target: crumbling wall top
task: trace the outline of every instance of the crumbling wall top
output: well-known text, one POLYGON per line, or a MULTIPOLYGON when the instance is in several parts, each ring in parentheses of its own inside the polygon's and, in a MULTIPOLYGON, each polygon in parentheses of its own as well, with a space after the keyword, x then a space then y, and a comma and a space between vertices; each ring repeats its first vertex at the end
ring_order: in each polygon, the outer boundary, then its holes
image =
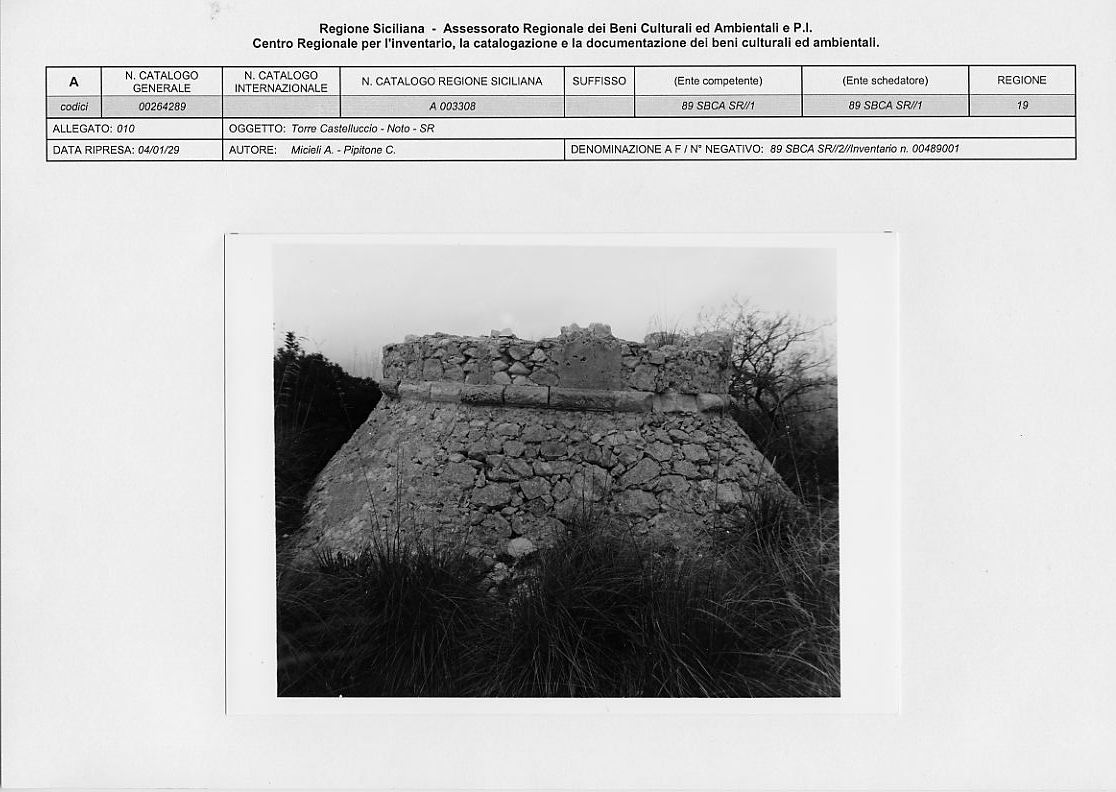
POLYGON ((575 324, 562 328, 559 336, 536 340, 520 339, 507 329, 476 337, 442 334, 408 337, 403 342, 386 345, 383 350, 384 379, 389 388, 407 383, 458 383, 475 386, 517 386, 615 392, 634 391, 646 394, 727 394, 732 337, 724 333, 708 333, 692 336, 652 332, 641 343, 616 338, 608 325, 595 323, 584 329, 575 324))

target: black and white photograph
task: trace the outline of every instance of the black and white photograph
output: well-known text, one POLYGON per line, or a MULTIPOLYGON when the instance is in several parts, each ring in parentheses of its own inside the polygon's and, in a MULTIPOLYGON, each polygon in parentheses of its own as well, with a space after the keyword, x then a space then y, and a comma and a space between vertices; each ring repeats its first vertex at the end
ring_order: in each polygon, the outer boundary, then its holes
POLYGON ((273 389, 275 501, 277 694, 281 697, 836 697, 841 691, 836 253, 833 249, 435 245, 353 247, 289 245, 274 256, 273 389))

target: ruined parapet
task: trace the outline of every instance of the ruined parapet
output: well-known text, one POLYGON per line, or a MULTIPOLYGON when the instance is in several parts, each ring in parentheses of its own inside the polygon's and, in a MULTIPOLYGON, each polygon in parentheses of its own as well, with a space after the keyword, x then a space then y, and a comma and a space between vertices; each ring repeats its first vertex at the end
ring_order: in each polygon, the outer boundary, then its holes
POLYGON ((560 409, 636 412, 688 412, 716 410, 727 406, 731 339, 725 334, 711 333, 666 343, 662 333, 651 336, 643 344, 615 339, 607 325, 593 325, 587 330, 575 325, 563 328, 561 336, 533 341, 495 332, 489 337, 466 337, 437 334, 386 346, 383 352, 383 389, 402 398, 496 406, 548 407, 560 409))
POLYGON ((386 397, 324 470, 310 495, 304 531, 296 543, 296 553, 304 562, 325 551, 356 552, 379 536, 401 532, 439 543, 462 542, 494 563, 513 549, 549 543, 575 516, 588 510, 603 514, 646 545, 697 554, 711 550, 717 532, 739 518, 759 488, 786 488, 740 427, 727 414, 731 340, 721 333, 683 339, 650 335, 642 344, 615 338, 604 324, 583 328, 565 327, 559 337, 529 341, 505 332, 474 338, 435 333, 384 347, 382 388, 386 397))

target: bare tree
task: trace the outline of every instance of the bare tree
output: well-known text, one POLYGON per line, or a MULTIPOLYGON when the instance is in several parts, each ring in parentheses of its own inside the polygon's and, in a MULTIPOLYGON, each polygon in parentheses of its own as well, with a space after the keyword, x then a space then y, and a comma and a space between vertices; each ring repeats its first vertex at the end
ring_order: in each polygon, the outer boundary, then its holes
POLYGON ((729 304, 699 315, 697 330, 729 332, 733 340, 729 392, 737 403, 736 418, 788 481, 808 479, 814 482, 836 476, 836 424, 833 410, 836 406, 836 380, 832 354, 825 345, 824 331, 828 324, 814 324, 786 312, 769 312, 756 309, 745 300, 734 298, 729 304))
POLYGON ((823 343, 823 331, 829 324, 811 324, 786 312, 771 313, 755 309, 746 301, 734 298, 731 303, 716 311, 702 313, 699 318, 700 329, 728 331, 732 338, 730 395, 743 402, 744 408, 758 413, 776 426, 793 415, 826 410, 833 406, 833 387, 836 383, 832 356, 823 343))

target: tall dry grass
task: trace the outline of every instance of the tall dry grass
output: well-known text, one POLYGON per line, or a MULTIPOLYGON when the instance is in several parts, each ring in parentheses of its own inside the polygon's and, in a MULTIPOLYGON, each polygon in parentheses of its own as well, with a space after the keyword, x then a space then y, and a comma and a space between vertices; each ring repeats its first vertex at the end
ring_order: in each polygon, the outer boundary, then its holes
POLYGON ((838 696, 840 683, 836 527, 775 496, 761 496, 747 519, 735 526, 717 559, 662 560, 645 553, 601 517, 584 520, 518 570, 513 583, 495 597, 487 589, 484 565, 460 549, 407 546, 395 540, 372 548, 355 558, 325 557, 316 571, 285 576, 279 599, 279 695, 324 696, 680 697, 838 696))

